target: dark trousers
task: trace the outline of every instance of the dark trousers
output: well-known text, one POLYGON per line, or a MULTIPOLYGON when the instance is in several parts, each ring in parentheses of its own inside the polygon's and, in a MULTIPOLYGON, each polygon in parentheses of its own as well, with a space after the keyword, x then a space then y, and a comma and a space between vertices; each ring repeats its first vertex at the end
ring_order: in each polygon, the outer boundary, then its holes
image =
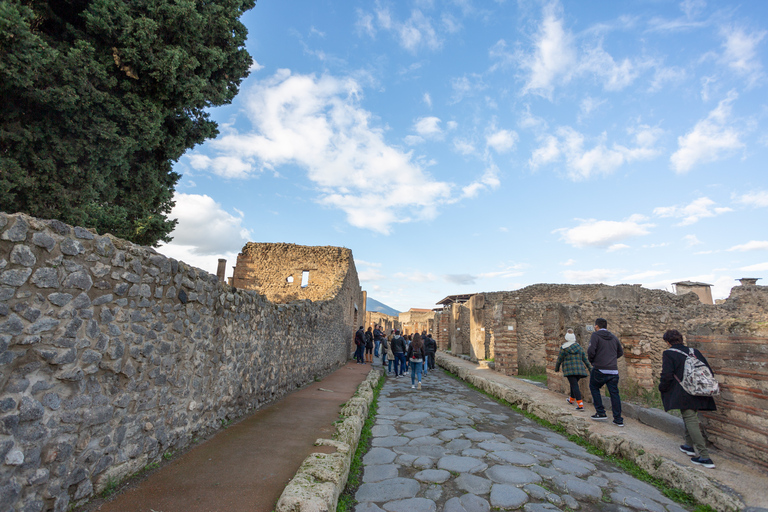
POLYGON ((582 401, 582 394, 579 387, 579 380, 585 377, 584 376, 574 375, 570 375, 566 377, 570 385, 570 397, 578 401, 582 401))
POLYGON ((621 401, 618 387, 619 375, 603 374, 598 369, 593 369, 590 378, 589 386, 596 412, 599 414, 605 414, 605 408, 603 405, 600 390, 604 384, 608 389, 610 396, 612 412, 614 419, 623 421, 621 414, 621 401))
POLYGON ((358 345, 355 354, 356 361, 362 363, 364 362, 364 349, 365 351, 364 345, 358 345))
POLYGON ((405 371, 406 361, 406 355, 403 353, 395 353, 395 363, 394 365, 395 375, 403 375, 405 371))
POLYGON ((428 369, 433 370, 435 369, 435 353, 433 352, 427 352, 428 369))

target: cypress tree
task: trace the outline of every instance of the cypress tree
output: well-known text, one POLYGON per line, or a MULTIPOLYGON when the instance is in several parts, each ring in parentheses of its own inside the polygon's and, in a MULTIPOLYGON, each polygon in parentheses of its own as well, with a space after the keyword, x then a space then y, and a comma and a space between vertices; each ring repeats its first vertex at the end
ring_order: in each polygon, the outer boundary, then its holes
POLYGON ((238 18, 255 4, 255 0, 0 0, 0 211, 21 212, 96 229, 148 246, 169 240, 176 221, 168 219, 175 185, 180 177, 171 166, 188 149, 219 133, 205 109, 232 101, 253 60, 244 47, 248 31, 238 18))

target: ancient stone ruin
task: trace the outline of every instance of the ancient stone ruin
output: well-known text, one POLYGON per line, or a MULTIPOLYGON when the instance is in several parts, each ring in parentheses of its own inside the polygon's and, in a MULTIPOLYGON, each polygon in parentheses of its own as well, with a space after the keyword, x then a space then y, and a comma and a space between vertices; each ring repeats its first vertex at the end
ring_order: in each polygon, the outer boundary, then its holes
MULTIPOLYGON (((721 383, 722 393, 717 399, 718 411, 704 414, 708 438, 716 445, 768 469, 768 320, 768 287, 751 284, 733 287, 729 299, 718 305, 703 304, 696 293, 676 295, 664 291, 645 289, 638 285, 561 285, 539 284, 513 291, 474 294, 462 301, 445 301, 444 309, 435 315, 435 328, 439 347, 478 360, 494 359, 494 370, 516 376, 522 368, 546 367, 548 388, 565 392, 567 383, 561 374, 554 373, 554 367, 566 329, 573 328, 579 341, 586 349, 596 317, 607 318, 609 330, 619 335, 626 356, 618 361, 621 381, 625 391, 653 390, 657 384, 661 369, 661 355, 667 346, 660 336, 668 329, 679 329, 690 345, 699 348, 709 360, 721 383)), ((586 382, 582 381, 587 396, 586 382)))
POLYGON ((361 290, 350 250, 330 247, 313 248, 280 244, 247 244, 233 287, 220 282, 216 276, 159 254, 155 250, 52 220, 0 213, 0 462, 0 501, 2 510, 63 510, 161 458, 165 452, 189 446, 195 439, 222 427, 223 423, 269 403, 347 363, 351 353, 354 330, 365 312, 365 295, 361 290), (299 282, 286 290, 283 283, 290 274, 299 282), (300 286, 303 271, 310 271, 308 286, 300 286), (305 263, 315 257, 316 267, 305 263), (270 282, 270 275, 283 282, 270 282))

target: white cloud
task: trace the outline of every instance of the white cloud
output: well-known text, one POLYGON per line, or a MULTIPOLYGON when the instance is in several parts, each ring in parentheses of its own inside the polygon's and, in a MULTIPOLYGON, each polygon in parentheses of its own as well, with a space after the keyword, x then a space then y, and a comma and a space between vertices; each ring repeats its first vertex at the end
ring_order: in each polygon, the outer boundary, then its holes
POLYGON ((213 158, 200 154, 192 153, 187 156, 190 166, 197 170, 209 170, 219 176, 226 178, 240 179, 245 178, 253 171, 253 161, 249 158, 243 158, 235 156, 221 156, 213 158))
POLYGON ((685 69, 677 67, 665 67, 657 66, 654 70, 654 76, 649 87, 649 92, 657 92, 663 90, 669 85, 673 85, 681 83, 687 78, 687 73, 685 69))
POLYGON ((761 272, 768 271, 768 262, 763 262, 765 263, 761 263, 742 267, 739 269, 743 271, 756 272, 761 272))
POLYGON ((449 282, 455 284, 460 285, 464 285, 475 284, 477 277, 473 275, 469 274, 448 274, 444 275, 444 279, 449 282))
POLYGON ((696 235, 687 235, 682 238, 685 242, 687 247, 693 247, 691 246, 701 245, 702 243, 698 238, 696 235))
POLYGON ((461 139, 454 139, 453 144, 454 150, 464 155, 468 155, 475 152, 475 148, 473 144, 469 141, 461 139))
POLYGON ((407 282, 429 282, 437 280, 437 276, 434 274, 428 272, 426 273, 418 271, 412 271, 407 273, 401 272, 395 273, 393 276, 394 278, 403 280, 407 282))
POLYGON ((621 166, 634 161, 651 159, 659 154, 659 150, 654 147, 661 133, 659 129, 642 125, 628 130, 634 141, 633 147, 614 143, 610 147, 606 144, 607 134, 603 133, 591 148, 587 147, 587 138, 581 133, 568 126, 558 128, 555 135, 545 135, 540 137, 541 145, 533 151, 529 164, 534 169, 546 164, 557 162, 561 156, 565 157, 568 177, 575 181, 588 179, 597 175, 609 175, 621 166))
POLYGON ((500 181, 498 177, 499 171, 498 167, 491 162, 486 168, 480 179, 462 188, 462 197, 471 198, 476 197, 480 191, 488 189, 494 189, 500 187, 500 181))
POLYGON ((652 271, 647 271, 633 274, 622 277, 621 280, 628 283, 634 283, 641 282, 644 280, 656 277, 668 273, 668 271, 652 271))
POLYGON ((581 114, 587 116, 600 106, 606 103, 606 99, 599 99, 588 96, 581 101, 580 106, 581 114))
POLYGON ((222 209, 221 205, 207 195, 185 194, 177 192, 174 196, 175 205, 168 218, 178 219, 178 223, 171 235, 174 239, 168 244, 160 245, 158 252, 216 274, 219 258, 227 259, 230 263, 229 268, 235 263, 237 254, 248 241, 251 235, 250 231, 243 227, 243 214, 237 210, 237 215, 233 215, 222 209))
POLYGON ((682 220, 677 226, 684 226, 693 224, 704 218, 714 217, 721 214, 733 211, 730 207, 713 207, 716 203, 707 197, 701 197, 684 206, 678 206, 660 207, 654 208, 653 213, 660 217, 682 218, 682 220))
MULTIPOLYGON (((356 31, 360 34, 364 33, 374 38, 378 29, 391 33, 402 47, 410 52, 415 53, 421 48, 425 47, 431 50, 439 50, 443 44, 443 40, 435 28, 436 23, 419 9, 412 10, 409 18, 403 21, 396 19, 388 8, 378 7, 374 14, 357 11, 356 31)), ((449 29, 453 27, 445 27, 449 29)))
POLYGON ((258 71, 264 68, 264 66, 260 64, 254 59, 252 59, 252 63, 249 67, 249 71, 252 72, 258 71))
POLYGON ((606 91, 617 91, 623 89, 632 83, 642 71, 651 65, 650 61, 641 62, 640 64, 633 63, 627 58, 623 59, 620 63, 616 63, 612 56, 603 50, 603 48, 598 46, 588 50, 582 57, 579 67, 580 73, 589 73, 597 76, 601 78, 603 82, 603 86, 606 91))
POLYGON ((577 219, 581 224, 573 228, 561 228, 553 231, 553 233, 559 233, 562 241, 575 247, 610 247, 625 239, 646 235, 654 225, 646 222, 646 217, 639 215, 633 215, 624 221, 600 221, 593 219, 577 219))
POLYGON ((368 269, 358 270, 358 277, 360 282, 371 282, 383 280, 385 277, 383 273, 379 269, 375 268, 366 268, 368 269))
POLYGON ((442 131, 439 125, 441 121, 438 117, 431 116, 420 118, 414 123, 414 129, 420 136, 434 138, 442 135, 442 131))
POLYGON ((423 97, 423 101, 427 106, 431 108, 432 106, 432 102, 431 95, 428 93, 424 93, 423 97))
POLYGON ((754 240, 744 244, 736 245, 728 249, 728 251, 742 251, 764 250, 768 250, 768 241, 754 241, 754 240))
POLYGON ((750 192, 735 198, 736 202, 743 204, 756 207, 768 207, 768 191, 757 191, 753 192, 750 192))
POLYGON ((707 118, 700 121, 696 124, 691 132, 678 138, 679 149, 670 157, 672 168, 679 174, 689 172, 696 164, 713 162, 723 158, 735 150, 745 146, 740 139, 741 134, 733 127, 729 126, 733 101, 737 98, 737 94, 732 90, 726 99, 722 100, 715 109, 710 112, 707 118))
POLYGON ((407 145, 412 146, 418 145, 423 143, 426 141, 423 137, 415 135, 408 135, 404 137, 404 141, 407 145))
POLYGON ((549 3, 544 10, 544 16, 533 43, 534 50, 532 55, 522 57, 521 66, 528 71, 528 77, 525 85, 522 90, 523 94, 530 92, 550 98, 555 85, 558 80, 568 82, 576 67, 577 57, 572 34, 565 30, 563 20, 557 16, 556 8, 554 3, 549 3))
POLYGON ((571 266, 575 264, 577 260, 571 259, 568 260, 560 264, 562 265, 565 266, 571 266))
POLYGON ((743 28, 732 27, 725 27, 720 31, 726 41, 722 44, 724 48, 721 61, 737 74, 746 77, 749 86, 755 85, 763 76, 762 69, 762 64, 758 57, 757 46, 766 36, 766 31, 747 33, 743 28))
MULTIPOLYGON (((246 93, 245 109, 253 127, 249 133, 231 132, 211 142, 210 148, 232 159, 240 159, 242 166, 254 162, 250 172, 292 165, 304 170, 317 189, 319 204, 345 211, 349 223, 357 227, 389 234, 392 224, 434 218, 437 214, 437 207, 450 199, 453 184, 434 180, 423 170, 423 164, 410 153, 406 153, 386 143, 383 129, 371 126, 371 114, 359 106, 360 87, 356 81, 328 76, 294 75, 288 70, 280 70, 274 75, 256 83, 246 93)), ((242 176, 244 168, 235 166, 242 176)))
POLYGON ((516 132, 513 131, 500 129, 486 136, 486 145, 492 148, 499 153, 503 153, 513 149, 518 140, 518 136, 516 132))
POLYGON ((607 252, 613 252, 621 250, 630 248, 630 246, 626 244, 614 244, 610 246, 609 246, 607 250, 607 252))
POLYGON ((618 275, 625 271, 620 270, 604 269, 583 270, 582 271, 572 270, 565 271, 562 273, 567 283, 609 283, 614 281, 618 275))

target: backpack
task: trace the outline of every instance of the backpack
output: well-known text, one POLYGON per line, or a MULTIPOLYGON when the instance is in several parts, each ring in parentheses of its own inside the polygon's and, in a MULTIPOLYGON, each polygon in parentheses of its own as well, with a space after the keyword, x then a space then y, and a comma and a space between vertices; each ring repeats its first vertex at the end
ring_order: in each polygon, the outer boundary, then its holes
POLYGON ((715 378, 710 368, 695 356, 694 349, 689 347, 689 354, 677 349, 672 348, 668 349, 677 352, 686 356, 682 381, 675 374, 675 379, 679 382, 686 393, 695 396, 714 396, 719 394, 719 384, 715 378))

